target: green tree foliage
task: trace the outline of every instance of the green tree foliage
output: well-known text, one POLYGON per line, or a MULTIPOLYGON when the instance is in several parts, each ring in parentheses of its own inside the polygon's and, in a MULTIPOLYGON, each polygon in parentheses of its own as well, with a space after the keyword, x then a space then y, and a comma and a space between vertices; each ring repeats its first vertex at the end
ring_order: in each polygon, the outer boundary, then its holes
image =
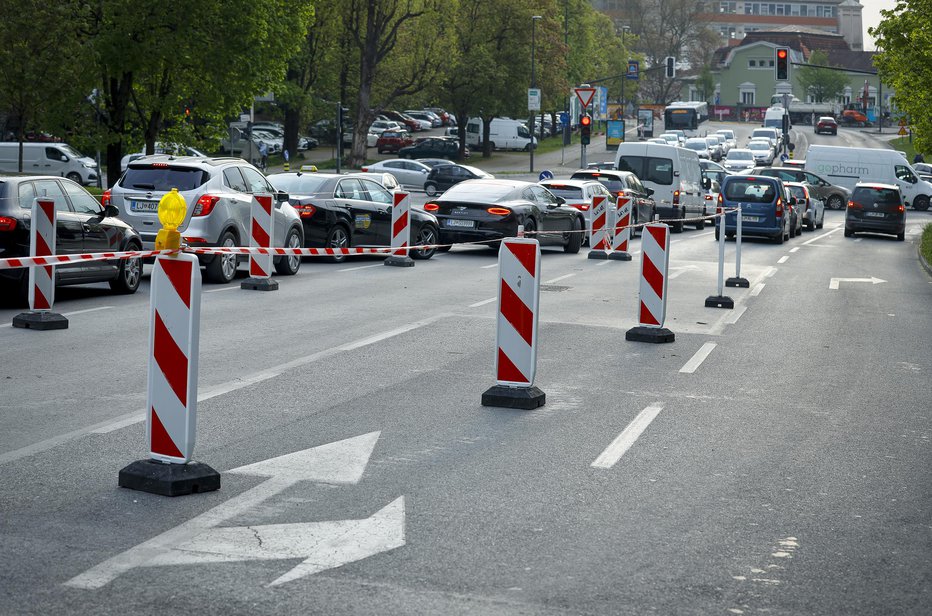
POLYGON ((900 0, 894 10, 880 11, 883 18, 878 26, 869 29, 869 34, 874 37, 880 53, 873 58, 884 83, 892 85, 896 91, 896 106, 910 118, 917 151, 932 151, 932 91, 928 86, 932 81, 932 29, 929 25, 932 21, 932 3, 928 0, 900 0))
POLYGON ((849 79, 846 73, 826 68, 818 68, 818 66, 833 66, 829 63, 827 54, 821 50, 815 50, 809 56, 808 63, 816 66, 800 67, 794 67, 796 75, 796 80, 803 90, 813 96, 815 102, 829 102, 843 95, 845 87, 849 84, 849 79))

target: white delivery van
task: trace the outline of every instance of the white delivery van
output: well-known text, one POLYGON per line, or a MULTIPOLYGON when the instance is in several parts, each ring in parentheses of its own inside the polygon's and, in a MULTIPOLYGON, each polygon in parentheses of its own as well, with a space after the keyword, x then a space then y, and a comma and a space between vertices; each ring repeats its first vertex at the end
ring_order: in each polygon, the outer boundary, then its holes
POLYGON ((788 129, 791 126, 788 112, 781 106, 772 106, 765 111, 763 127, 770 128, 774 128, 778 133, 782 133, 783 129, 784 116, 786 116, 788 129))
MULTIPOLYGON (((702 178, 698 155, 695 151, 675 146, 643 142, 619 143, 615 161, 615 170, 633 172, 645 186, 654 190, 653 197, 656 203, 656 210, 661 220, 671 220, 672 231, 677 233, 683 231, 684 225, 681 219, 697 217, 707 215, 705 193, 702 187, 702 178)), ((691 222, 700 230, 704 227, 705 221, 691 222)))
MULTIPOLYGON (((491 121, 489 139, 492 145, 492 150, 498 149, 503 150, 528 150, 533 142, 536 147, 537 140, 531 134, 523 121, 505 118, 495 118, 491 121)), ((472 147, 481 147, 483 136, 483 122, 481 118, 469 118, 466 127, 466 144, 472 147)))
POLYGON ((928 210, 932 194, 932 183, 920 179, 903 154, 894 150, 879 148, 862 148, 835 146, 811 145, 806 154, 805 169, 821 176, 830 182, 853 190, 857 183, 863 181, 874 181, 898 186, 907 204, 918 210, 928 210))
MULTIPOLYGON (((29 142, 23 144, 23 173, 39 175, 52 175, 66 177, 85 186, 97 182, 98 170, 96 162, 92 159, 81 154, 66 144, 58 143, 29 142)), ((19 142, 1 142, 0 147, 0 172, 15 173, 19 171, 19 142)))

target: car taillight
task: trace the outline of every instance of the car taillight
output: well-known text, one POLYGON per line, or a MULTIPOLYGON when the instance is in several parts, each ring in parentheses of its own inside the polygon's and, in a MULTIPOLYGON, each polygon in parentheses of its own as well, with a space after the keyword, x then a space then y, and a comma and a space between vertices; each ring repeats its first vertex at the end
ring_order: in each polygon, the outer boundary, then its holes
POLYGON ((294 205, 295 210, 296 210, 301 218, 309 218, 313 216, 316 212, 316 208, 311 204, 303 204, 299 205, 294 205))
POLYGON ((440 207, 437 203, 430 202, 425 204, 423 209, 426 211, 431 212, 439 211, 440 207))
POLYGON ((705 200, 709 200, 709 201, 713 200, 713 196, 711 194, 707 194, 706 196, 705 194, 705 200))
POLYGON ((850 209, 863 209, 863 206, 860 204, 851 200, 849 200, 847 204, 847 208, 850 209))
POLYGON ((365 167, 365 166, 361 168, 361 172, 368 172, 368 167, 365 167))
POLYGON ((505 208, 493 207, 487 209, 487 212, 494 215, 506 216, 512 213, 509 209, 505 208))
POLYGON ((221 197, 205 194, 200 197, 196 203, 192 216, 198 217, 209 215, 215 206, 219 201, 221 197))
POLYGON ((577 203, 575 204, 569 204, 573 207, 578 210, 583 211, 587 211, 590 209, 590 205, 586 203, 577 203))
POLYGON ((783 211, 783 203, 782 198, 778 198, 776 202, 776 204, 775 215, 778 217, 782 217, 784 212, 783 211))
POLYGON ((680 192, 679 190, 675 190, 673 194, 673 205, 678 205, 680 201, 680 192))
POLYGON ((16 228, 17 224, 17 220, 14 218, 4 216, 0 216, 0 232, 7 232, 12 231, 16 228))
POLYGON ((189 236, 183 236, 183 240, 189 245, 194 244, 207 244, 207 239, 199 237, 189 236))
POLYGON ((897 211, 900 213, 904 213, 905 211, 905 205, 901 204, 899 206, 898 204, 897 211))
POLYGON ((721 205, 717 207, 716 208, 716 213, 717 215, 721 215, 723 213, 724 209, 721 205))
POLYGON ((718 199, 718 204, 719 206, 723 206, 723 195, 720 193, 719 192, 718 199))
POLYGON ((111 190, 107 189, 102 193, 101 198, 101 202, 102 206, 107 207, 105 206, 111 205, 112 201, 111 190))

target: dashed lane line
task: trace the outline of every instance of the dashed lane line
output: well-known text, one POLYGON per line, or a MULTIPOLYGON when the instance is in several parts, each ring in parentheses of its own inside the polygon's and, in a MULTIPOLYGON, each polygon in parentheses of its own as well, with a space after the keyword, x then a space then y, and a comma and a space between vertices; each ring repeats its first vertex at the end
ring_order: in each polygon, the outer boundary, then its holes
POLYGON ((701 347, 686 364, 678 371, 681 373, 690 374, 694 373, 703 362, 711 353, 716 348, 717 343, 707 342, 701 347))
POLYGON ((630 448, 638 438, 656 417, 663 408, 662 404, 658 402, 642 410, 617 438, 590 464, 592 468, 611 469, 630 448))

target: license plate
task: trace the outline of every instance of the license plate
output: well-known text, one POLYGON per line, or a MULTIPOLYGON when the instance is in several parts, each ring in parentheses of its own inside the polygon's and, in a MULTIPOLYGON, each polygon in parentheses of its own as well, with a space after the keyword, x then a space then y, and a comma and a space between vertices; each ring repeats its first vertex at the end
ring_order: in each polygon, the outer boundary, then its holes
POLYGON ((472 220, 450 219, 446 219, 446 226, 448 227, 469 228, 473 228, 476 222, 472 220))
POLYGON ((884 213, 880 212, 865 212, 865 216, 872 217, 884 217, 885 215, 884 213))
POLYGON ((130 201, 130 210, 134 212, 158 212, 158 203, 151 201, 130 201))
POLYGON ((757 222, 759 221, 759 217, 755 216, 748 216, 742 215, 742 222, 757 222))

